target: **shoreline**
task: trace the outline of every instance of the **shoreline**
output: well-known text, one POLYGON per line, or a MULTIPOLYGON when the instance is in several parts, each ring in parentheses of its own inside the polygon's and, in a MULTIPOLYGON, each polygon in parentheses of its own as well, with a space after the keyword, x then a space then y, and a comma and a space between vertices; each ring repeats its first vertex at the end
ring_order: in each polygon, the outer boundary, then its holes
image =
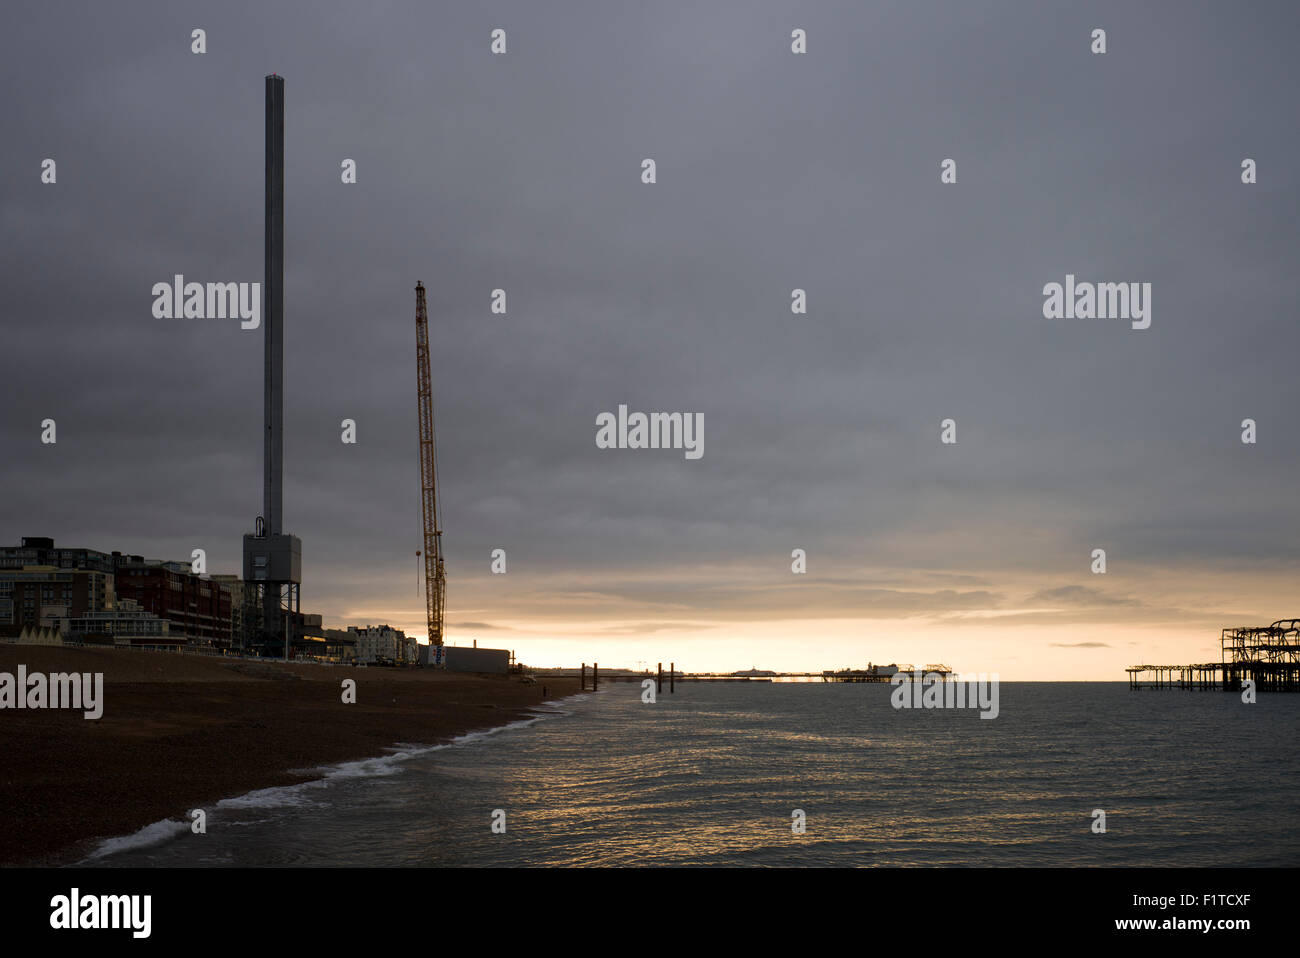
POLYGON ((298 785, 321 779, 330 766, 385 758, 406 748, 446 746, 465 734, 494 730, 533 716, 532 708, 578 693, 578 680, 551 676, 529 686, 513 676, 334 666, 92 648, 70 648, 0 644, 0 672, 15 673, 21 663, 30 672, 103 672, 103 717, 86 721, 79 710, 0 709, 0 867, 55 866, 80 862, 110 839, 126 838, 162 821, 188 821, 188 811, 269 788, 298 785), (356 681, 356 704, 342 704, 342 680, 356 681))
MULTIPOLYGON (((495 734, 517 728, 528 727, 549 717, 568 714, 564 709, 556 709, 552 714, 540 710, 550 706, 558 706, 571 699, 594 693, 578 691, 560 698, 550 698, 536 706, 529 707, 522 717, 509 720, 503 724, 469 731, 436 744, 408 743, 386 747, 386 754, 328 764, 311 769, 294 770, 312 776, 299 783, 258 789, 224 797, 206 806, 209 813, 228 804, 240 804, 249 798, 263 793, 326 785, 339 774, 346 778, 351 768, 390 760, 396 764, 442 749, 473 744, 495 734)), ((92 840, 95 845, 78 858, 60 864, 96 868, 100 860, 125 851, 165 843, 190 828, 189 822, 173 817, 158 820, 127 834, 92 840)))

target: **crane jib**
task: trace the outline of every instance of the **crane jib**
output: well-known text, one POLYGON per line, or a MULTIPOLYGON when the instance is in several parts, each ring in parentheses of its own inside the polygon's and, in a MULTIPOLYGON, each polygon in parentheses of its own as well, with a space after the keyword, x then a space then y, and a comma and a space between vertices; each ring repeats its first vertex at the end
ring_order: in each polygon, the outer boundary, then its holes
POLYGON ((445 599, 445 574, 441 544, 441 528, 438 514, 436 448, 435 444, 425 290, 421 282, 416 286, 416 327, 419 436, 423 530, 428 638, 431 645, 443 645, 443 614, 445 599))

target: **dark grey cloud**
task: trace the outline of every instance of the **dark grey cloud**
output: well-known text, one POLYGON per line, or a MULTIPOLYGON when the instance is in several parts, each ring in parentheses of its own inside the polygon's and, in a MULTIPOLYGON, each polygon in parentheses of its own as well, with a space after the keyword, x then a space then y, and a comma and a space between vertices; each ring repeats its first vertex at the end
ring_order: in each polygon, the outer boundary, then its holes
POLYGON ((1041 590, 1028 597, 1027 604, 1032 605, 1047 603, 1071 606, 1141 606, 1143 602, 1135 597, 1109 594, 1097 589, 1075 585, 1070 585, 1046 590, 1041 590))
POLYGON ((6 12, 0 60, 7 133, 0 142, 3 309, 0 538, 46 533, 67 544, 182 558, 202 544, 214 570, 233 570, 260 503, 261 336, 232 322, 153 319, 149 287, 178 273, 197 280, 261 281, 263 75, 287 77, 286 526, 304 539, 304 604, 336 620, 368 610, 421 619, 412 287, 428 285, 450 607, 468 629, 531 615, 590 619, 594 630, 782 617, 946 617, 998 609, 1011 621, 1122 621, 1238 611, 1237 582, 1299 573, 1293 483, 1300 461, 1294 382, 1296 229, 1295 5, 1193 6, 1170 1, 1141 4, 698 4, 500 3, 487 12, 404 3, 291 8, 257 3, 28 6, 6 12), (1065 277, 1153 283, 1153 326, 1042 319, 1042 286, 1065 277), (706 455, 596 449, 595 415, 617 408, 703 412, 706 455), (1147 597, 1154 571, 1224 575, 1218 593, 1147 597), (1087 557, 1108 549, 1108 589, 1095 592, 1087 557), (791 581, 789 552, 808 550, 807 581, 791 581), (509 54, 488 54, 488 31, 508 30, 509 54), (809 315, 790 315, 791 288, 808 289, 809 315), (58 446, 39 445, 39 421, 58 420, 58 446), (808 29, 810 53, 789 54, 792 27, 808 29), (1087 52, 1092 27, 1108 29, 1109 53, 1087 52), (508 550, 509 574, 489 574, 490 549, 508 550), (939 185, 939 162, 957 159, 958 185, 939 185), (1259 161, 1259 184, 1239 184, 1244 156, 1259 161), (659 184, 639 183, 641 158, 657 159, 659 184), (359 445, 339 443, 341 419, 358 421, 359 445), (957 419, 958 444, 939 444, 939 421, 957 419), (1244 417, 1260 423, 1257 446, 1238 441, 1244 417), (39 183, 39 162, 58 160, 57 186, 39 183), (188 52, 193 27, 207 29, 208 54, 188 52), (487 310, 494 287, 507 289, 508 315, 487 310), (358 161, 357 185, 338 182, 344 157, 358 161))

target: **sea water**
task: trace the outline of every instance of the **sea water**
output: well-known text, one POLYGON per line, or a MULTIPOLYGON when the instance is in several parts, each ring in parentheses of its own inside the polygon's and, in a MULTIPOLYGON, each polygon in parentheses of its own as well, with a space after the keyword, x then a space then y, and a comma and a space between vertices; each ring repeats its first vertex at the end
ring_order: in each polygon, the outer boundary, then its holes
POLYGON ((985 721, 975 709, 894 709, 889 685, 757 682, 683 683, 647 705, 639 685, 616 683, 542 707, 529 719, 432 748, 413 744, 367 761, 329 767, 313 782, 236 796, 206 808, 206 834, 194 834, 183 815, 102 845, 84 864, 111 866, 628 866, 651 865, 1001 866, 1218 865, 1294 866, 1300 863, 1300 695, 1262 694, 1249 706, 1237 694, 1206 691, 1130 691, 1124 683, 1001 683, 999 716, 985 721))

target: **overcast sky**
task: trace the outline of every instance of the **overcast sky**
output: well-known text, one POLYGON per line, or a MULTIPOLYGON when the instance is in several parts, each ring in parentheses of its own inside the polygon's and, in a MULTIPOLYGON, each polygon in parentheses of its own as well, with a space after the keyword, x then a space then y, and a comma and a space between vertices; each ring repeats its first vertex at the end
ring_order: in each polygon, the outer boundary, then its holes
POLYGON ((239 572, 241 540, 261 508, 262 334, 231 320, 155 319, 150 288, 159 281, 262 282, 264 75, 286 77, 285 528, 303 539, 303 606, 335 626, 383 621, 425 635, 415 553, 421 546, 413 315, 416 280, 428 286, 451 641, 509 647, 535 665, 675 661, 687 668, 829 668, 880 662, 939 663, 1011 677, 1122 679, 1125 664, 1217 660, 1219 628, 1299 615, 1297 353, 1297 8, 1293 3, 494 3, 489 11, 416 3, 299 4, 31 4, 4 14, 0 205, 3 296, 0 540, 48 534, 59 544, 183 559, 202 546, 213 572, 239 572), (1151 283, 1151 324, 1043 317, 1043 286, 1066 279, 1151 283), (595 416, 618 408, 703 414, 705 451, 597 449, 595 416), (807 315, 791 314, 791 289, 807 290, 807 315), (506 549, 507 574, 489 573, 492 549, 506 549), (340 442, 342 419, 356 419, 358 444, 340 442), (492 289, 507 290, 507 314, 489 311, 492 289), (40 443, 44 418, 57 420, 57 445, 40 443), (1258 183, 1241 183, 1242 159, 1258 162, 1258 183), (1242 419, 1258 422, 1258 443, 1242 444, 1242 419), (790 52, 793 29, 807 30, 807 54, 790 52), (957 184, 939 182, 943 159, 956 160, 957 184), (492 29, 506 30, 507 53, 489 51, 492 29), (807 550, 807 574, 791 573, 793 549, 807 550), (344 158, 357 161, 357 184, 340 182, 344 158), (957 443, 939 441, 944 418, 957 421, 957 443), (192 29, 206 30, 207 53, 191 53, 192 29), (657 183, 641 183, 642 159, 656 160, 657 183), (57 161, 57 183, 41 183, 43 159, 57 161), (1106 29, 1106 54, 1089 51, 1096 27, 1106 29), (1107 574, 1090 572, 1097 548, 1107 550, 1107 574))

